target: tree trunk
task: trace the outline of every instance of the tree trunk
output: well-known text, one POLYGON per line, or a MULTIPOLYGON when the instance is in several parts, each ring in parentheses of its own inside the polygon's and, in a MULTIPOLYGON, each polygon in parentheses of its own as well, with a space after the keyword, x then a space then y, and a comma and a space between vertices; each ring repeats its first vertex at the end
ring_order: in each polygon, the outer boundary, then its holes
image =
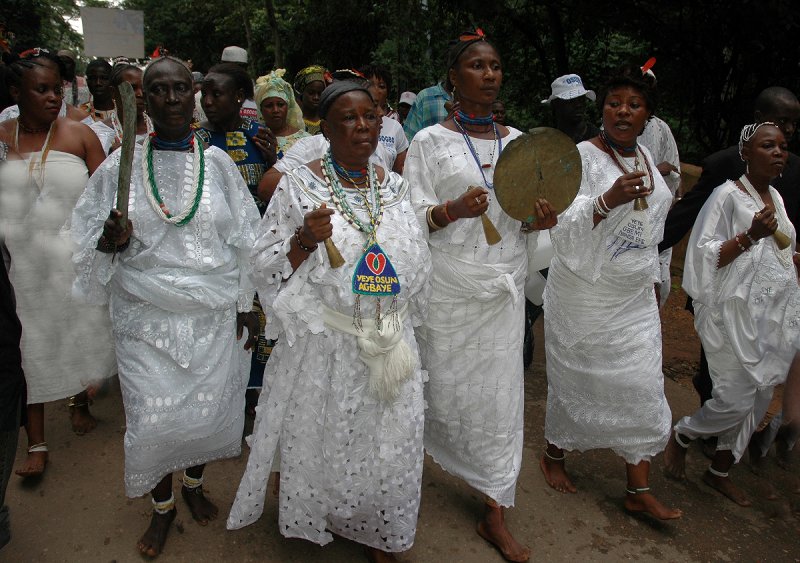
POLYGON ((264 0, 265 7, 267 12, 268 22, 272 31, 274 50, 274 54, 275 58, 274 63, 274 68, 284 68, 285 66, 280 37, 273 0, 264 0))
POLYGON ((569 68, 569 63, 565 37, 558 6, 551 1, 546 3, 546 7, 550 26, 550 34, 553 44, 555 58, 557 71, 560 76, 571 72, 569 68))
POLYGON ((254 67, 255 61, 254 52, 251 34, 251 28, 246 0, 242 0, 240 4, 243 20, 247 45, 248 58, 249 64, 248 62, 249 71, 251 76, 258 76, 258 71, 254 67))

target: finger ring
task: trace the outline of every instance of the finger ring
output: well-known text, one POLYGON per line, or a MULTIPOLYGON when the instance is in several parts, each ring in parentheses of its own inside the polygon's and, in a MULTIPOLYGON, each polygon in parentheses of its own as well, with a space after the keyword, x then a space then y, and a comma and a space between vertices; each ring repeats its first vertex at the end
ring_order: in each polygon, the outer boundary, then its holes
POLYGON ((475 200, 478 205, 482 204, 481 203, 480 199, 477 197, 476 196, 475 200))
POLYGON ((637 193, 640 192, 641 187, 637 185, 635 188, 635 190, 637 193))

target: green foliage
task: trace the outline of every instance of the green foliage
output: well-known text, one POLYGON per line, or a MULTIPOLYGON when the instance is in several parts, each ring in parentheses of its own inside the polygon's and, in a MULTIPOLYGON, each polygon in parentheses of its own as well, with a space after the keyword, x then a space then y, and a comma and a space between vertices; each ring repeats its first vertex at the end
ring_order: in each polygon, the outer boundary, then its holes
POLYGON ((70 49, 76 51, 80 51, 82 47, 82 37, 73 30, 67 22, 67 18, 74 18, 79 16, 79 7, 76 0, 4 0, 0 5, 0 21, 4 22, 8 31, 14 34, 13 49, 22 50, 37 46, 46 47, 54 50, 61 49, 70 49))

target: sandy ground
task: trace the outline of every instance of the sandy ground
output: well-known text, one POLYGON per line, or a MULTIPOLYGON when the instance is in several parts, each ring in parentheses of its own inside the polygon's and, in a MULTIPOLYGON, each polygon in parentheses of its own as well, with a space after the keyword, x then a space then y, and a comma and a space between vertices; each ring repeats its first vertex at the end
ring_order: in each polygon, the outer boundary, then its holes
MULTIPOLYGON (((740 508, 705 486, 700 478, 708 462, 695 445, 688 454, 688 482, 676 483, 663 478, 661 456, 653 462, 652 487, 661 500, 684 510, 684 518, 667 524, 630 516, 621 509, 625 485, 623 462, 607 450, 569 455, 568 464, 579 491, 576 495, 562 495, 546 486, 537 463, 542 450, 546 390, 541 319, 536 323, 537 347, 535 361, 526 375, 526 423, 525 456, 517 490, 516 507, 508 512, 508 525, 517 537, 532 547, 534 561, 800 561, 800 480, 797 467, 785 472, 770 459, 762 476, 755 476, 745 461, 731 473, 755 501, 751 508, 740 508)), ((13 540, 0 554, 1 561, 141 562, 133 546, 149 521, 150 499, 126 499, 122 485, 122 441, 125 423, 118 387, 113 382, 107 395, 95 402, 93 411, 100 422, 96 431, 78 438, 69 429, 65 401, 47 405, 46 421, 51 460, 44 479, 30 484, 12 475, 7 500, 11 510, 13 540)), ((365 560, 359 545, 339 538, 324 548, 300 540, 286 540, 278 534, 276 501, 270 501, 260 522, 240 531, 226 532, 224 522, 246 461, 247 449, 239 458, 211 464, 207 470, 206 493, 219 504, 222 517, 204 528, 193 522, 179 498, 178 517, 160 562, 234 561, 295 562, 313 561, 344 562, 365 560)), ((415 546, 400 559, 407 562, 501 562, 499 554, 473 532, 482 504, 477 494, 426 458, 421 509, 415 546)), ((699 348, 688 313, 681 311, 686 298, 679 293, 671 295, 664 314, 665 384, 674 419, 694 411, 697 401, 689 380, 696 367, 699 348)), ((23 458, 25 439, 21 433, 18 461, 23 458)))

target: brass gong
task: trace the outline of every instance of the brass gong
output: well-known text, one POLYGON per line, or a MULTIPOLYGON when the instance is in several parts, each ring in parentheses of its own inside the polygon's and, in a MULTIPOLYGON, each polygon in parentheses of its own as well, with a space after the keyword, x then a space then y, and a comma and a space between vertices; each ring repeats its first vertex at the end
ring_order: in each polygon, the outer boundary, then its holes
POLYGON ((496 198, 503 210, 512 218, 528 223, 534 223, 536 219, 535 203, 538 198, 546 198, 558 214, 562 212, 573 202, 581 183, 582 168, 580 155, 573 140, 557 129, 546 127, 538 127, 512 141, 505 147, 498 160, 493 179, 496 198))

